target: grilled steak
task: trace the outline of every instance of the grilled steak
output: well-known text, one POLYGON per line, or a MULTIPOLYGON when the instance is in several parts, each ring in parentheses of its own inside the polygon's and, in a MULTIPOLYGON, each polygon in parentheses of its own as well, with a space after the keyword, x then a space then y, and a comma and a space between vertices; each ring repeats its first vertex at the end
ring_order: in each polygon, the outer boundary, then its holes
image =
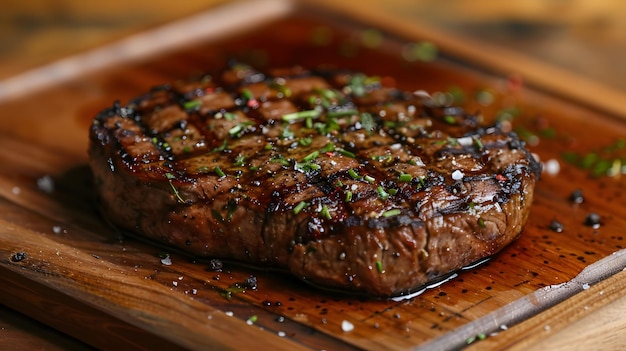
POLYGON ((404 92, 381 84, 380 80, 357 73, 337 71, 311 71, 298 67, 261 72, 238 63, 215 75, 208 75, 156 88, 122 107, 118 102, 98 115, 91 126, 89 155, 96 188, 105 214, 116 226, 184 250, 196 256, 227 258, 262 266, 283 268, 302 279, 319 286, 380 296, 405 294, 441 276, 495 253, 518 237, 527 218, 541 167, 515 135, 503 132, 498 125, 482 127, 480 116, 466 113, 459 107, 439 106, 425 94, 404 92))

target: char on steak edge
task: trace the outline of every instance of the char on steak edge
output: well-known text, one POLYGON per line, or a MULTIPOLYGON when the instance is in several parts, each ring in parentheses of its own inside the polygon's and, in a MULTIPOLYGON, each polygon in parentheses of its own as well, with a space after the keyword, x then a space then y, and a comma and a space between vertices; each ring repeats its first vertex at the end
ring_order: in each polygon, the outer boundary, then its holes
POLYGON ((97 191, 105 216, 118 227, 202 257, 227 258, 260 266, 284 268, 297 277, 318 286, 376 296, 403 295, 449 273, 494 254, 519 236, 528 214, 541 167, 515 134, 503 132, 498 124, 482 127, 480 115, 467 114, 462 108, 438 105, 425 94, 404 92, 381 84, 379 79, 354 72, 309 70, 299 67, 272 69, 262 72, 243 64, 233 64, 220 73, 160 86, 122 106, 118 103, 100 113, 91 125, 89 154, 97 191))

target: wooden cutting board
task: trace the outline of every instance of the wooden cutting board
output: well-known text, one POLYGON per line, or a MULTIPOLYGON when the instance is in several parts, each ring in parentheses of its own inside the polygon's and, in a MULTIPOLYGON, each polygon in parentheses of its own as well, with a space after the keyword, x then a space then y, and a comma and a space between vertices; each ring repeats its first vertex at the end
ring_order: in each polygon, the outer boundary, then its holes
MULTIPOLYGON (((220 7, 192 19, 145 34, 19 77, 1 90, 0 153, 0 289, 3 303, 98 348, 260 349, 407 350, 421 347, 458 348, 480 333, 495 331, 483 321, 497 315, 499 334, 476 344, 499 348, 516 341, 513 333, 504 330, 579 292, 615 274, 626 266, 624 246, 626 175, 597 176, 605 161, 620 171, 626 163, 626 123, 615 109, 603 109, 591 98, 580 99, 536 78, 524 85, 524 70, 516 71, 462 53, 475 51, 429 32, 399 30, 398 23, 370 22, 317 6, 279 1, 255 1, 220 7), (480 267, 460 272, 450 281, 407 300, 374 300, 333 294, 312 288, 288 276, 229 264, 221 271, 212 271, 208 263, 117 233, 102 220, 93 199, 86 154, 89 123, 94 114, 118 100, 125 102, 153 86, 219 68, 233 58, 261 67, 298 64, 309 67, 330 66, 359 70, 391 80, 405 90, 423 89, 444 98, 458 98, 468 109, 511 120, 512 125, 531 144, 530 148, 544 161, 561 166, 558 174, 545 173, 538 186, 530 218, 521 238, 480 267), (233 285, 253 275, 258 279, 258 289, 230 293, 233 285), (592 211, 600 216, 599 228, 584 224, 592 211), (581 190, 585 201, 576 204, 570 197, 575 190, 581 190), (550 229, 553 220, 564 225, 561 232, 550 229), (586 167, 566 161, 578 156, 586 167)), ((624 284, 623 271, 604 289, 610 297, 584 306, 596 310, 621 297, 624 284)))

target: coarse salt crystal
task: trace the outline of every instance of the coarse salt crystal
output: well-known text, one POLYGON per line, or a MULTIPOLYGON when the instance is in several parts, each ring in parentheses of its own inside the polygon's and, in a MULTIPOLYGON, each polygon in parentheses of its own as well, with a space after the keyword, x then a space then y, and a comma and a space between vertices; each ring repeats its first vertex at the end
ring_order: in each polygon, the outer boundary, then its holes
POLYGON ((16 195, 20 194, 21 190, 18 186, 14 186, 12 189, 12 193, 15 195, 16 195))
POLYGON ((52 229, 55 234, 61 234, 62 230, 62 227, 60 226, 53 226, 53 228, 52 229))
POLYGON ((455 170, 451 175, 453 180, 461 180, 464 176, 463 172, 462 172, 459 170, 455 170))
POLYGON ((560 171, 560 164, 558 160, 554 159, 549 159, 545 164, 545 168, 544 168, 547 173, 551 175, 555 175, 559 173, 560 171))
POLYGON ((277 334, 279 337, 285 337, 286 335, 287 334, 283 331, 278 331, 277 334))
POLYGON ((51 176, 47 175, 37 179, 37 185, 40 190, 46 193, 52 193, 54 190, 54 182, 51 176))
POLYGON ((341 325, 342 331, 346 332, 350 332, 354 329, 354 325, 350 322, 346 320, 343 320, 341 325))
POLYGON ((164 265, 168 266, 172 264, 172 263, 171 259, 169 255, 167 255, 167 256, 161 259, 161 263, 164 265))
POLYGON ((233 317, 231 316, 234 316, 234 313, 231 311, 227 311, 226 310, 225 315, 233 317))
POLYGON ((586 290, 590 288, 590 285, 588 283, 584 283, 582 286, 583 289, 586 290))
POLYGON ((462 137, 457 139, 457 142, 462 146, 470 146, 473 144, 473 140, 472 137, 466 136, 467 137, 462 137))

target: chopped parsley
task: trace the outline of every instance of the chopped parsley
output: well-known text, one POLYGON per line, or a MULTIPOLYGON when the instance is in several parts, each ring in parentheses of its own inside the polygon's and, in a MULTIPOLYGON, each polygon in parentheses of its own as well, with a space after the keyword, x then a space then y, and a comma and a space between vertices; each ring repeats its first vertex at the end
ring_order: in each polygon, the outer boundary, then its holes
POLYGON ((296 214, 296 215, 302 211, 305 208, 310 204, 304 201, 302 201, 296 205, 293 210, 294 214, 296 214))
POLYGON ((183 203, 185 203, 185 201, 181 196, 177 188, 174 186, 173 181, 173 180, 177 178, 171 173, 167 172, 169 173, 165 173, 165 175, 168 180, 170 186, 173 191, 176 198, 178 202, 183 203))
POLYGON ((320 212, 323 217, 327 219, 332 219, 331 215, 327 206, 328 205, 323 205, 320 212))
POLYGON ((390 209, 392 210, 388 210, 383 213, 382 216, 386 218, 393 217, 401 214, 401 210, 399 209, 390 209))
POLYGON ((183 104, 183 108, 188 111, 196 110, 197 109, 201 106, 202 102, 201 100, 191 100, 184 103, 183 104))
POLYGON ((401 182, 411 182, 413 178, 410 174, 403 173, 399 175, 398 181, 401 182))
POLYGON ((293 122, 303 120, 307 118, 316 118, 320 116, 321 112, 317 109, 311 109, 313 110, 308 110, 290 113, 286 114, 282 116, 282 120, 288 122, 293 122))

